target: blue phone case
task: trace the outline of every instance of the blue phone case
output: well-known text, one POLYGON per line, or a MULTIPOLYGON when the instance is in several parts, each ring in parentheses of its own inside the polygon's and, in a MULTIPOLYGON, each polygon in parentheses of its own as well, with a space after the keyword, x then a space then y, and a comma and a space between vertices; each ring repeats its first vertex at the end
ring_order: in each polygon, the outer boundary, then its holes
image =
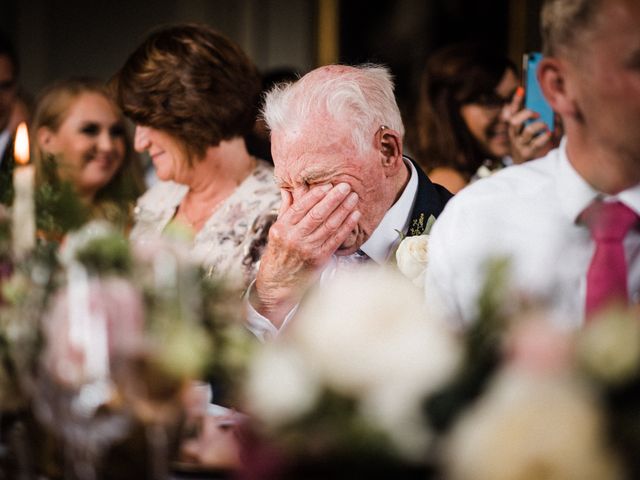
POLYGON ((533 52, 525 55, 523 68, 525 76, 525 108, 537 112, 540 116, 539 120, 545 122, 551 132, 554 130, 554 113, 549 104, 543 95, 537 79, 537 70, 539 63, 542 58, 542 54, 538 52, 533 52))

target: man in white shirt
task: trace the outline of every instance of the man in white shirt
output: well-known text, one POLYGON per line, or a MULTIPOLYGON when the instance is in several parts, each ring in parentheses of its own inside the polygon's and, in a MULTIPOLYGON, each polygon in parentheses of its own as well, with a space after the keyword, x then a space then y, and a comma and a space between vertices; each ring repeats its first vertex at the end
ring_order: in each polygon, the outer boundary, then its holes
POLYGON ((268 245, 262 258, 256 280, 249 292, 249 328, 261 338, 274 335, 289 318, 310 285, 331 275, 337 264, 367 258, 384 263, 399 240, 399 233, 418 234, 430 215, 438 216, 451 194, 441 187, 432 184, 419 168, 402 155, 403 124, 393 93, 393 84, 386 68, 371 65, 356 67, 332 65, 318 68, 294 83, 277 87, 267 95, 264 116, 270 130, 276 180, 281 188, 283 200, 278 219, 270 229, 268 245))
MULTIPOLYGON (((585 209, 595 200, 601 205, 619 202, 634 215, 640 213, 640 2, 633 0, 547 0, 543 6, 542 25, 545 58, 537 73, 545 96, 563 121, 565 137, 559 148, 551 152, 543 159, 507 169, 466 189, 454 198, 432 230, 429 264, 426 275, 426 295, 430 303, 439 302, 453 321, 464 327, 475 319, 477 296, 482 286, 485 262, 492 257, 510 257, 513 287, 518 291, 546 302, 551 306, 554 319, 567 326, 578 326, 584 321, 589 289, 588 272, 592 271, 595 252, 599 247, 586 224, 585 209)), ((640 233, 635 225, 623 238, 621 249, 626 265, 626 300, 637 301, 640 290, 640 233)))

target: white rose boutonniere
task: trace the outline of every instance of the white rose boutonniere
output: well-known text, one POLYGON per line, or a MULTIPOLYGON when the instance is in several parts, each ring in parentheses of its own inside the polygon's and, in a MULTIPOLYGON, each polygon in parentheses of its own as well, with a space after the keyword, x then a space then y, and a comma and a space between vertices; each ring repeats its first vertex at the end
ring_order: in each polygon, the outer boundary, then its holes
POLYGON ((399 271, 419 287, 423 287, 424 281, 424 273, 427 265, 428 257, 428 246, 429 234, 405 237, 400 243, 396 252, 396 260, 399 271))
POLYGON ((411 228, 412 236, 403 237, 395 253, 396 263, 398 268, 402 274, 413 282, 417 287, 422 288, 424 285, 424 275, 428 260, 428 248, 429 234, 432 226, 435 221, 435 217, 431 214, 425 226, 422 215, 418 223, 411 228))

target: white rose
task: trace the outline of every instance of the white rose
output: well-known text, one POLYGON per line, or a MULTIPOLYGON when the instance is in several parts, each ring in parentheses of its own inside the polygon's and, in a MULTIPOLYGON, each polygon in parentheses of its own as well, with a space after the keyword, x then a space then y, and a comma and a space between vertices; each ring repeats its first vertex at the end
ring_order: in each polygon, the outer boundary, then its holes
POLYGON ((433 319, 426 318, 421 293, 396 271, 378 266, 367 266, 354 271, 339 272, 330 284, 324 285, 307 298, 289 329, 290 339, 297 345, 304 356, 317 367, 323 380, 335 390, 350 396, 365 395, 380 386, 387 386, 391 383, 407 383, 423 392, 428 391, 448 377, 457 363, 459 350, 455 340, 433 319))
POLYGON ((428 260, 428 243, 429 235, 420 235, 407 237, 401 242, 396 252, 396 259, 397 265, 402 274, 411 280, 417 287, 422 287, 424 283, 424 274, 428 260))
POLYGON ((324 284, 307 298, 283 340, 294 343, 306 361, 316 367, 322 383, 332 390, 357 401, 359 412, 372 425, 387 433, 397 449, 408 458, 416 460, 416 454, 423 454, 430 437, 427 427, 420 421, 422 401, 431 392, 438 388, 455 372, 460 360, 460 348, 456 338, 435 319, 426 317, 421 292, 395 269, 369 265, 355 270, 339 271, 330 283, 324 284))
POLYGON ((320 392, 320 386, 316 373, 304 360, 294 348, 288 347, 280 343, 276 343, 265 346, 253 359, 248 376, 248 380, 245 391, 246 406, 251 413, 268 425, 273 426, 283 425, 298 418, 308 412, 314 407, 320 392))

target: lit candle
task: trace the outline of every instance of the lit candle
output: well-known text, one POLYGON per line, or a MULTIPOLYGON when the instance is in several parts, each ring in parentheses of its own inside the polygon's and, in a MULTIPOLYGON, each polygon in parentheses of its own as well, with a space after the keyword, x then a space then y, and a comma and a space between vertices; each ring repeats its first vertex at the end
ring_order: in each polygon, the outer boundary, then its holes
POLYGON ((16 258, 21 258, 35 246, 35 217, 34 184, 35 171, 33 165, 29 165, 29 142, 26 123, 22 122, 18 127, 15 138, 14 151, 15 165, 14 169, 13 182, 14 192, 12 233, 13 231, 13 251, 16 258))

